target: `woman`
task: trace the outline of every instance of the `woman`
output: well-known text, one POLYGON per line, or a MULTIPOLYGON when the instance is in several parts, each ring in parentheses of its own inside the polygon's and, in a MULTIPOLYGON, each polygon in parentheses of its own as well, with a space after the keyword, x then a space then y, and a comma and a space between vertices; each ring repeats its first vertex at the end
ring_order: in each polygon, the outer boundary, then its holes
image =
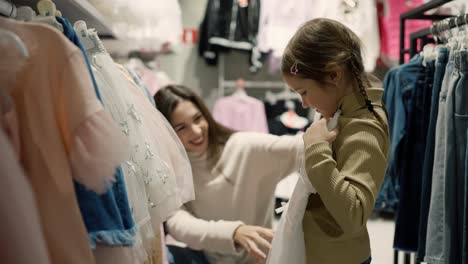
POLYGON ((176 85, 162 88, 154 97, 159 110, 170 122, 180 139, 189 155, 192 167, 196 199, 174 214, 166 223, 169 233, 176 239, 188 245, 191 249, 203 250, 211 263, 251 263, 265 259, 273 234, 271 230, 275 187, 280 180, 295 171, 299 166, 302 156, 303 142, 301 137, 284 136, 280 137, 264 134, 231 131, 216 122, 201 99, 187 87, 176 85))

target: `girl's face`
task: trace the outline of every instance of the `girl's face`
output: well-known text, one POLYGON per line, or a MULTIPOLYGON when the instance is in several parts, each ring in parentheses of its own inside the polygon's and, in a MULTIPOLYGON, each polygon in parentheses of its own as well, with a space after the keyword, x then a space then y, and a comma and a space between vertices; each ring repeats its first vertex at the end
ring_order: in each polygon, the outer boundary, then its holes
POLYGON ((339 90, 336 85, 333 85, 332 82, 323 84, 311 79, 305 79, 294 76, 289 75, 285 75, 284 79, 289 86, 293 90, 301 96, 303 108, 307 108, 311 107, 316 109, 323 117, 327 118, 331 118, 338 108, 338 104, 341 97, 339 90))
POLYGON ((209 126, 207 121, 200 110, 190 101, 182 101, 175 108, 171 115, 171 123, 175 131, 185 148, 187 152, 199 155, 204 154, 208 148, 208 130, 209 126))

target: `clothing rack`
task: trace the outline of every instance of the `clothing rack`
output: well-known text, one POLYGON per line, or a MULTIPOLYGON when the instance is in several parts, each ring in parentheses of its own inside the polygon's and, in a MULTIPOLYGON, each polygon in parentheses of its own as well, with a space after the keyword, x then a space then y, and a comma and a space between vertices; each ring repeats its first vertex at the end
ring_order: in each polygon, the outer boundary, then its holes
MULTIPOLYGON (((89 28, 95 28, 98 32, 99 37, 102 39, 119 39, 118 35, 114 32, 112 28, 112 24, 104 18, 104 17, 91 3, 86 0, 52 0, 56 6, 57 10, 61 11, 63 17, 67 18, 72 24, 79 20, 84 20, 88 24, 89 28)), ((0 0, 0 4, 3 2, 14 2, 15 5, 19 7, 22 6, 28 6, 32 8, 37 11, 36 5, 39 0, 16 0, 12 1, 0 0)))
POLYGON ((429 35, 436 36, 440 35, 443 31, 467 24, 468 14, 459 16, 447 18, 443 21, 435 22, 432 26, 418 31, 413 33, 411 33, 410 37, 411 41, 410 50, 410 55, 413 56, 418 52, 418 40, 422 41, 421 42, 421 47, 430 42, 429 35))
MULTIPOLYGON (((399 64, 404 64, 405 54, 410 54, 411 57, 415 55, 418 51, 418 40, 420 40, 421 47, 422 46, 433 41, 429 36, 435 33, 440 33, 438 28, 442 23, 436 23, 432 26, 410 34, 410 48, 405 50, 405 24, 406 20, 415 20, 413 19, 425 20, 438 21, 455 17, 451 15, 426 15, 425 12, 434 9, 452 1, 453 0, 433 0, 422 5, 402 14, 400 17, 400 53, 399 64)), ((411 264, 411 254, 407 252, 403 252, 403 264, 411 264)), ((399 264, 399 250, 395 249, 394 252, 394 264, 399 264)), ((463 25, 454 19, 453 26, 448 28, 452 28, 458 25, 463 25)), ((422 263, 418 261, 414 255, 414 263, 419 264, 422 263)), ((466 25, 466 20, 462 22, 466 25)))
MULTIPOLYGON (((218 69, 218 93, 220 97, 224 96, 226 93, 226 89, 231 89, 237 87, 235 80, 225 80, 225 54, 219 54, 218 69)), ((283 81, 245 81, 245 88, 266 89, 285 89, 286 85, 283 81)))
POLYGON ((434 21, 441 20, 454 16, 448 15, 426 15, 425 12, 441 6, 445 4, 454 1, 452 0, 433 0, 404 13, 400 15, 400 50, 399 65, 404 63, 405 54, 411 54, 411 49, 405 49, 405 24, 406 20, 416 20, 414 19, 423 20, 429 20, 434 21))

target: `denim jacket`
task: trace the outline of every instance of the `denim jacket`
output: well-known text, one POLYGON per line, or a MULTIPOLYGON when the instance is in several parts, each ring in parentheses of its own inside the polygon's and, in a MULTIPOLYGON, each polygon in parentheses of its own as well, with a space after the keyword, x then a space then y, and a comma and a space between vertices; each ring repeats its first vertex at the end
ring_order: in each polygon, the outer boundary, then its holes
POLYGON ((422 56, 416 55, 409 63, 393 68, 386 75, 384 81, 384 91, 383 100, 388 111, 388 115, 391 143, 389 161, 385 178, 379 196, 376 201, 376 209, 380 211, 391 212, 396 212, 399 200, 399 185, 398 176, 402 170, 404 165, 404 153, 402 153, 404 139, 406 135, 406 128, 407 122, 406 118, 411 110, 414 88, 417 81, 418 75, 422 61, 422 56))

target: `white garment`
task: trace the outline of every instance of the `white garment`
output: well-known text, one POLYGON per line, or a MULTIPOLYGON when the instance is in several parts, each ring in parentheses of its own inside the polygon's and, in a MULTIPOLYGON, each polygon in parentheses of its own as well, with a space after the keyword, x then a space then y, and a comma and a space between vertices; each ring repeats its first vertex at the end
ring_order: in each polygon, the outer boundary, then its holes
POLYGON ((151 253, 156 241, 154 230, 158 230, 169 214, 176 210, 184 203, 194 199, 194 195, 191 169, 188 158, 181 144, 172 128, 164 118, 132 80, 131 76, 127 76, 124 69, 117 66, 103 47, 95 32, 91 32, 89 36, 95 42, 96 47, 88 50, 94 73, 103 101, 105 108, 112 116, 123 132, 128 138, 131 148, 131 155, 122 165, 130 204, 135 222, 139 231, 136 237, 136 241, 131 252, 122 253, 122 257, 126 256, 132 258, 126 263, 144 263, 152 253, 151 253))
POLYGON ((372 72, 375 68, 377 60, 380 54, 380 38, 378 22, 377 9, 375 0, 358 0, 355 8, 349 9, 348 14, 346 11, 346 6, 345 1, 339 0, 314 0, 313 3, 312 18, 327 18, 339 21, 348 27, 361 39, 363 46, 363 57, 365 69, 368 72, 372 72))
POLYGON ((124 45, 126 49, 139 50, 137 49, 161 50, 166 42, 172 47, 181 43, 183 30, 181 9, 178 0, 161 0, 157 1, 141 0, 134 0, 130 1, 124 0, 89 0, 110 23, 113 31, 118 37, 119 41, 124 45))
POLYGON ((289 41, 300 26, 312 18, 312 10, 315 9, 315 1, 305 0, 286 1, 276 0, 262 0, 261 5, 259 28, 259 30, 257 38, 259 50, 266 53, 271 51, 275 57, 281 57, 289 41))
MULTIPOLYGON (((466 14, 468 10, 468 1, 466 0, 453 0, 453 1, 443 5, 443 6, 438 9, 439 13, 452 15, 459 16, 466 14)), ((424 1, 427 2, 429 1, 424 1)))
POLYGON ((241 224, 254 225, 271 228, 274 204, 274 190, 277 183, 291 173, 298 170, 300 164, 297 158, 303 151, 303 141, 301 136, 277 136, 261 133, 239 132, 233 134, 226 143, 215 164, 210 164, 206 154, 200 157, 190 156, 193 170, 196 195, 196 200, 189 203, 181 210, 176 213, 165 223, 170 234, 176 239, 186 244, 192 249, 203 250, 211 264, 252 264, 257 262, 243 250, 235 246, 233 239, 234 232, 241 224))
POLYGON ((344 24, 356 33, 363 43, 363 57, 366 71, 371 73, 374 69, 380 53, 380 39, 376 4, 374 0, 359 0, 357 6, 348 13, 345 12, 345 5, 343 0, 316 0, 312 1, 308 0, 284 1, 276 0, 263 0, 261 3, 262 7, 260 17, 259 31, 257 39, 260 51, 265 52, 272 52, 273 57, 281 57, 289 41, 301 25, 310 20, 316 18, 327 18, 336 20, 344 24))
MULTIPOLYGON (((303 264, 307 264, 303 228, 302 223, 310 194, 317 192, 310 182, 305 170, 304 153, 302 153, 302 161, 303 165, 300 172, 300 176, 295 188, 292 196, 288 203, 278 210, 285 209, 278 225, 267 260, 266 264, 282 264, 286 263, 303 264)), ((340 109, 328 123, 328 129, 332 131, 337 125, 341 113, 340 109)))

